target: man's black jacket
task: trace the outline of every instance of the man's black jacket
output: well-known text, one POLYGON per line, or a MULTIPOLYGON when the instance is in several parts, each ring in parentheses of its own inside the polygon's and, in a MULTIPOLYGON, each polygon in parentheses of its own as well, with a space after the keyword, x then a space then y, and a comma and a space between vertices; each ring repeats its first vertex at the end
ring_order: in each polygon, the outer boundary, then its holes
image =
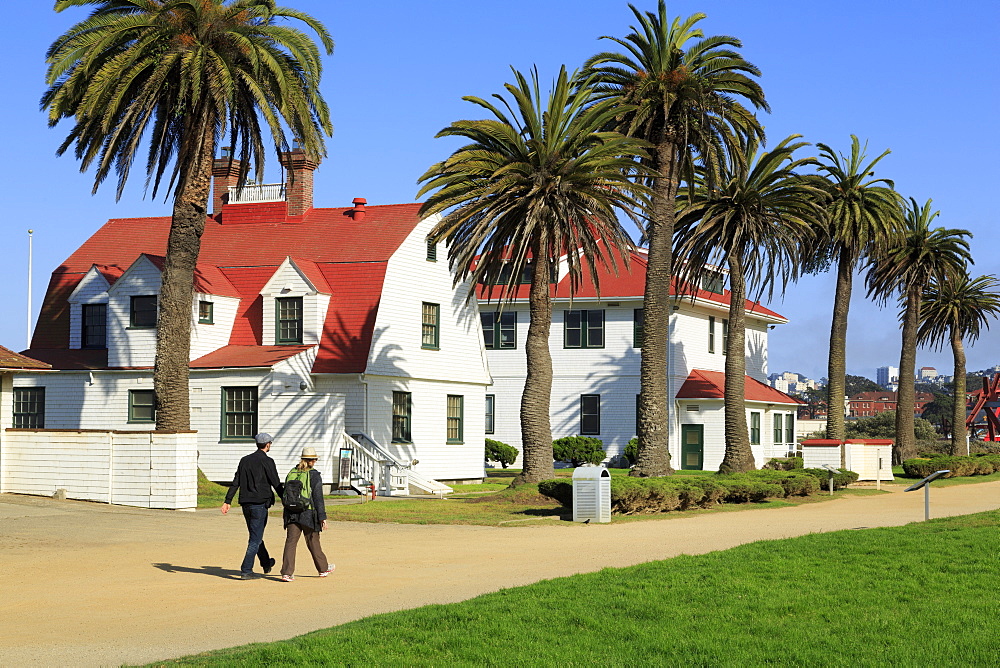
POLYGON ((240 461, 232 483, 226 495, 225 503, 230 504, 238 488, 240 505, 265 503, 268 507, 274 505, 275 497, 271 489, 275 489, 280 497, 283 491, 283 486, 278 475, 275 463, 263 450, 259 450, 244 457, 240 461))

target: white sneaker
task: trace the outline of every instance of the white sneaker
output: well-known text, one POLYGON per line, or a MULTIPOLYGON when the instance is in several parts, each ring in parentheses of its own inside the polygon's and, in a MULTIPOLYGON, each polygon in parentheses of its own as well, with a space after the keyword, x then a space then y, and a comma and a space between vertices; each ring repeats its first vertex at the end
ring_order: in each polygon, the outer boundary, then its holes
POLYGON ((319 573, 319 577, 326 577, 332 572, 336 569, 335 564, 329 564, 327 570, 319 573))

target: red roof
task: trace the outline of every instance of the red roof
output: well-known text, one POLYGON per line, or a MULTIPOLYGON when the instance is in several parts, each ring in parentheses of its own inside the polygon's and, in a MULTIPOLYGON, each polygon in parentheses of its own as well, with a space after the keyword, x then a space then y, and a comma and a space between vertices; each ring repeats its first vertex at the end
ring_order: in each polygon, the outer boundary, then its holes
POLYGON ((315 346, 249 346, 227 345, 190 362, 190 367, 200 369, 211 368, 270 367, 277 363, 290 358, 314 347, 315 346))
MULTIPOLYGON (((681 399, 724 399, 725 376, 723 372, 693 369, 678 391, 676 398, 681 399)), ((745 376, 745 400, 760 402, 786 404, 800 404, 804 402, 767 385, 751 377, 745 376)))
MULTIPOLYGON (((388 260, 419 222, 419 203, 367 206, 365 219, 356 221, 348 215, 352 208, 312 209, 300 217, 263 216, 264 221, 225 225, 208 217, 198 262, 198 291, 242 298, 229 344, 235 346, 262 346, 262 287, 286 258, 290 256, 319 291, 332 294, 314 371, 318 373, 359 373, 365 370, 388 260)), ((32 349, 67 349, 69 334, 69 314, 66 299, 91 266, 96 264, 106 277, 125 270, 142 254, 162 258, 165 249, 170 217, 111 219, 53 272, 32 341, 32 349)))
MULTIPOLYGON (((615 255, 617 266, 617 273, 613 266, 604 266, 598 263, 597 272, 599 284, 599 291, 592 280, 587 260, 583 260, 581 281, 576 292, 571 294, 571 282, 568 274, 552 286, 551 293, 552 298, 574 298, 611 300, 627 298, 640 299, 644 297, 646 268, 648 263, 646 253, 640 252, 630 254, 627 267, 620 255, 615 255)), ((728 306, 731 302, 731 293, 727 289, 720 294, 697 289, 692 292, 690 289, 678 290, 678 281, 672 281, 671 293, 681 299, 697 299, 709 301, 728 306)), ((756 302, 745 300, 746 313, 776 318, 785 321, 785 317, 756 302)), ((499 289, 486 286, 480 285, 478 289, 478 297, 483 300, 496 299, 501 295, 499 289)), ((530 287, 527 283, 516 287, 514 299, 527 299, 530 287)))
POLYGON ((45 362, 15 352, 0 345, 0 370, 15 370, 50 369, 51 365, 45 362))

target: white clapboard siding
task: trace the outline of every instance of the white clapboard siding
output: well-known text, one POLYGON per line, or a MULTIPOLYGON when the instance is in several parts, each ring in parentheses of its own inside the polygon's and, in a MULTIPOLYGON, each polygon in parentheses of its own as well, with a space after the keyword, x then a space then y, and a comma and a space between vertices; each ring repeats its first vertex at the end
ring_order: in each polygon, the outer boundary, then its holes
POLYGON ((155 356, 156 328, 130 328, 131 296, 159 295, 161 283, 161 275, 159 269, 144 256, 140 256, 107 291, 109 296, 107 326, 108 367, 148 367, 153 365, 155 356))
POLYGON ((194 296, 192 312, 192 331, 190 359, 194 360, 222 347, 229 343, 237 312, 241 301, 236 298, 198 293, 194 296), (206 301, 213 304, 213 324, 199 323, 199 301, 206 301))
POLYGON ((82 304, 108 303, 107 291, 109 287, 107 280, 96 268, 92 267, 77 285, 68 299, 70 322, 69 349, 79 349, 82 345, 82 304))
POLYGON ((197 505, 197 442, 195 433, 171 433, 102 431, 8 430, 3 434, 3 456, 0 468, 0 492, 51 496, 59 489, 65 490, 67 498, 102 502, 128 506, 182 510, 193 510, 197 505))

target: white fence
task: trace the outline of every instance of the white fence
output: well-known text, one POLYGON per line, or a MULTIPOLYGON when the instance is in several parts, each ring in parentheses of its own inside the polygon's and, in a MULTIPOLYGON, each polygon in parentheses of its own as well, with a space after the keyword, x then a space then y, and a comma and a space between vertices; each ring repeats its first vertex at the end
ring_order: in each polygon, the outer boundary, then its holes
POLYGON ((193 510, 197 507, 197 432, 140 432, 134 431, 5 429, 0 442, 0 492, 51 496, 62 488, 68 498, 147 508, 193 510))

